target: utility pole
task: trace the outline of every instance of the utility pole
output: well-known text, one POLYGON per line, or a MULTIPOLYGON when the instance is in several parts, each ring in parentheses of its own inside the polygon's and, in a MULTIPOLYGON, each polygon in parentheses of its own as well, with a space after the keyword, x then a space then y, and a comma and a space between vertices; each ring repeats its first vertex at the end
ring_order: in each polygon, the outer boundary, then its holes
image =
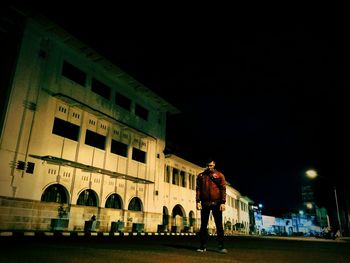
POLYGON ((340 217, 338 202, 336 187, 334 185, 334 190, 335 198, 336 206, 337 214, 338 222, 339 226, 340 236, 342 236, 342 229, 340 217))

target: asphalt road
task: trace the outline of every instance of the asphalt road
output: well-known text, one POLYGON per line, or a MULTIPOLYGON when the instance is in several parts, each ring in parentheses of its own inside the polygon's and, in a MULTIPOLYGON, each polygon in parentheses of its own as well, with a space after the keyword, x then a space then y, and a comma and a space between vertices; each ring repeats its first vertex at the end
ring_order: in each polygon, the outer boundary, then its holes
POLYGON ((294 262, 302 263, 307 262, 333 262, 350 262, 350 242, 315 239, 269 238, 245 236, 238 236, 226 237, 225 243, 228 250, 228 254, 219 254, 216 250, 216 242, 215 237, 210 237, 207 252, 203 253, 195 252, 198 245, 198 237, 194 236, 133 236, 125 237, 119 236, 117 237, 0 237, 0 256, 1 262, 6 263, 18 262, 25 263, 38 262, 59 263, 69 262, 76 263, 107 263, 111 262, 116 263, 161 262, 177 262, 186 263, 199 262, 203 263, 210 262, 279 262, 283 263, 294 262))

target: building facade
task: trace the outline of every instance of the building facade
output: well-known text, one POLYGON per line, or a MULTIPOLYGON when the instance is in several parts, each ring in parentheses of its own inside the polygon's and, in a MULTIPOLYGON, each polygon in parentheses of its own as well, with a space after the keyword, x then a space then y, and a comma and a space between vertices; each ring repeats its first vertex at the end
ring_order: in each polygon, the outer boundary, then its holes
MULTIPOLYGON (((168 231, 189 229, 189 231, 195 231, 199 229, 200 225, 200 212, 196 210, 196 194, 195 190, 196 186, 196 176, 206 168, 204 168, 187 161, 175 155, 168 154, 166 158, 164 176, 164 186, 160 188, 162 192, 160 192, 163 198, 163 213, 164 223, 168 231)), ((250 199, 242 195, 228 183, 226 189, 226 209, 223 213, 223 223, 227 234, 238 231, 244 233, 248 233, 250 223, 248 210, 250 199)), ((208 227, 210 233, 215 233, 215 223, 212 214, 209 219, 208 227)))
MULTIPOLYGON (((44 18, 23 15, 18 39, 18 49, 9 83, 1 121, 0 162, 0 230, 46 230, 55 228, 57 221, 61 220, 60 230, 82 231, 91 218, 96 218, 99 231, 109 231, 114 222, 123 222, 123 231, 133 231, 135 226, 141 226, 142 231, 195 231, 198 227, 198 214, 195 208, 195 177, 203 169, 178 157, 164 155, 166 133, 166 115, 179 112, 174 107, 90 48, 56 25, 44 18)), ((229 188, 228 209, 225 213, 225 221, 245 223, 249 217, 245 207, 245 202, 236 190, 229 188)))

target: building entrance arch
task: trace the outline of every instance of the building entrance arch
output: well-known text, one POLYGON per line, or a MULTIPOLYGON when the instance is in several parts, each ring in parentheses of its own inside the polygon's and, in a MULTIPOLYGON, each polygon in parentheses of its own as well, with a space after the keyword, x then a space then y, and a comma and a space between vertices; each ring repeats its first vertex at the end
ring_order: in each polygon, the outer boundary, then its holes
POLYGON ((171 231, 174 232, 181 232, 187 224, 187 219, 185 211, 183 207, 179 204, 175 205, 172 211, 172 218, 171 231))

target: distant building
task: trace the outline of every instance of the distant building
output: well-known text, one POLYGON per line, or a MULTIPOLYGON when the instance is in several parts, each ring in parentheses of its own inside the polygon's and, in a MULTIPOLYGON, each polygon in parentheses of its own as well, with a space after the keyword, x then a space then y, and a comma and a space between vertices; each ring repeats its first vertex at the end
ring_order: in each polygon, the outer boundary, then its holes
POLYGON ((315 214, 315 207, 314 192, 311 186, 309 185, 304 185, 306 186, 302 186, 302 195, 303 207, 306 212, 310 214, 315 214))
POLYGON ((263 233, 261 233, 263 224, 262 219, 262 211, 260 207, 253 204, 251 206, 251 220, 250 218, 251 226, 251 234, 255 234, 260 235, 263 233))
POLYGON ((324 228, 329 228, 329 222, 326 209, 324 208, 319 208, 315 203, 313 190, 311 186, 302 186, 302 205, 303 209, 298 213, 287 213, 280 217, 276 217, 267 215, 263 215, 261 210, 256 206, 254 210, 256 234, 265 235, 284 235, 291 236, 295 235, 310 236, 320 235, 324 228))
POLYGON ((320 227, 322 228, 327 227, 329 227, 329 220, 326 208, 322 207, 318 207, 315 202, 313 189, 311 185, 304 185, 306 186, 302 186, 302 192, 303 210, 305 214, 305 216, 309 216, 309 217, 314 219, 314 223, 320 227))
POLYGON ((280 218, 278 217, 263 215, 256 213, 256 234, 263 235, 291 236, 313 236, 320 235, 323 229, 315 223, 315 219, 314 216, 310 216, 302 213, 291 213, 287 214, 280 218))

